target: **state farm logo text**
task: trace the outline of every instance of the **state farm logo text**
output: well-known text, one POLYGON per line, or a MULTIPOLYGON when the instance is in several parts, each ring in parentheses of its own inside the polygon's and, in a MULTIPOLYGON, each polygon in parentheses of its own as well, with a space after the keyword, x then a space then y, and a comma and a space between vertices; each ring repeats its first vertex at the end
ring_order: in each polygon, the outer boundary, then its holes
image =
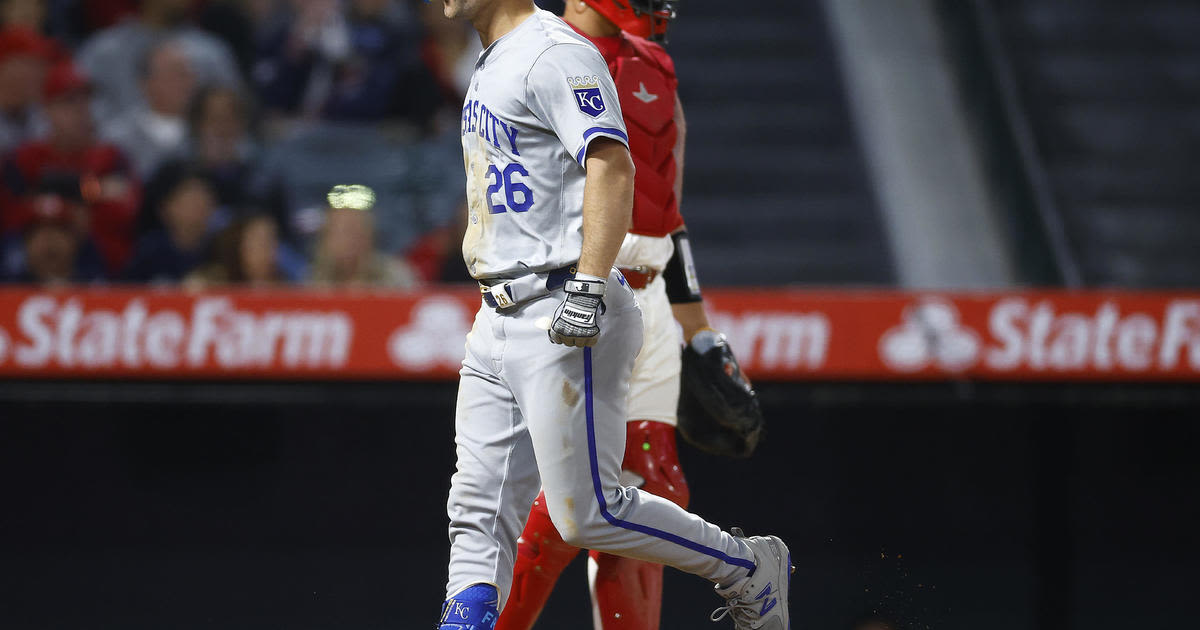
POLYGON ((990 307, 986 324, 986 340, 980 340, 980 334, 963 320, 953 303, 937 298, 926 299, 906 308, 902 323, 886 332, 879 342, 880 357, 887 366, 897 371, 908 372, 936 367, 944 371, 960 371, 978 367, 1000 372, 1025 370, 1073 372, 1086 371, 1170 371, 1182 368, 1200 372, 1200 300, 1175 300, 1166 302, 1160 313, 1123 309, 1116 301, 1107 301, 1087 312, 1059 309, 1052 300, 1033 300, 1017 297, 1001 299, 990 307))
POLYGON ((832 337, 832 326, 827 316, 820 312, 804 313, 748 311, 738 314, 718 311, 710 313, 713 327, 725 333, 731 345, 746 369, 791 370, 815 371, 825 366, 832 337))
POLYGON ((0 333, 0 365, 9 361, 23 368, 144 368, 161 369, 214 367, 236 369, 280 367, 302 369, 335 368, 347 364, 354 327, 351 318, 343 312, 294 310, 256 312, 238 309, 231 299, 223 297, 200 297, 187 309, 164 308, 151 311, 141 299, 132 299, 120 309, 85 307, 81 299, 37 295, 24 300, 16 314, 16 330, 0 333))

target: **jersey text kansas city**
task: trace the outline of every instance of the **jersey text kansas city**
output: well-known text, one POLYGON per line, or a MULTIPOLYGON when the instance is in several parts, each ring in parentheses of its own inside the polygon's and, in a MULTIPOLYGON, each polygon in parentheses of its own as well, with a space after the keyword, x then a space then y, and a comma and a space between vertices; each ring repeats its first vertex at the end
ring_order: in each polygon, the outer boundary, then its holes
POLYGON ((467 178, 468 224, 462 252, 471 275, 477 279, 513 277, 557 268, 576 262, 582 246, 582 209, 587 144, 604 136, 628 144, 617 94, 602 56, 590 43, 549 12, 540 11, 488 47, 480 56, 462 111, 461 132, 467 178))

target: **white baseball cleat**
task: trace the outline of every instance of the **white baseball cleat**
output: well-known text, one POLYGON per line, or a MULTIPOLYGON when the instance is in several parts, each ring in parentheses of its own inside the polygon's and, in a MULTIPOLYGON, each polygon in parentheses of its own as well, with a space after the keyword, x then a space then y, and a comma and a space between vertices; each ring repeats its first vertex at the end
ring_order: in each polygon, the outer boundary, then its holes
POLYGON ((789 548, 776 536, 758 536, 746 538, 740 528, 731 528, 732 535, 744 540, 754 554, 756 566, 753 575, 739 580, 727 588, 716 587, 717 594, 726 600, 726 605, 715 610, 710 617, 713 621, 719 621, 727 617, 733 619, 736 630, 790 630, 788 595, 793 568, 789 548))

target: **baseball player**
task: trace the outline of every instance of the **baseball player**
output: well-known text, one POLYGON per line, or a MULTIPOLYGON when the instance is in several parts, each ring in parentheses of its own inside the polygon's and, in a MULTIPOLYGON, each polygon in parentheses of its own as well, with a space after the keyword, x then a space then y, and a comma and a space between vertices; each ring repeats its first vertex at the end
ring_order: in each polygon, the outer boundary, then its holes
MULTIPOLYGON (((723 339, 709 327, 691 259, 687 233, 679 211, 684 147, 684 115, 676 93, 677 83, 671 58, 655 40, 663 41, 669 20, 674 18, 673 0, 575 0, 566 4, 563 19, 598 48, 615 81, 637 171, 631 227, 616 258, 618 268, 635 294, 643 312, 644 344, 634 364, 628 400, 626 445, 621 481, 686 507, 690 493, 676 454, 675 427, 680 385, 681 359, 676 320, 693 349, 704 350, 723 344, 723 339)), ((660 623, 663 565, 591 551, 588 572, 596 630, 657 630, 660 623)), ((512 592, 496 630, 531 630, 560 575, 580 550, 564 542, 554 526, 543 495, 536 499, 519 542, 512 592)), ((717 378, 727 378, 722 370, 717 378)))
POLYGON ((532 0, 443 0, 446 17, 468 19, 479 33, 483 46, 463 107, 462 130, 469 216, 462 252, 469 271, 480 283, 483 301, 467 339, 456 412, 456 466, 448 501, 450 555, 447 594, 439 623, 440 630, 491 630, 509 597, 519 535, 540 486, 555 530, 571 545, 678 568, 711 580, 726 603, 713 614, 713 619, 733 618, 738 629, 788 630, 789 549, 778 537, 745 537, 724 532, 668 500, 620 483, 629 378, 644 335, 641 311, 623 276, 612 266, 631 219, 635 172, 616 88, 600 53, 558 17, 534 7, 532 0))

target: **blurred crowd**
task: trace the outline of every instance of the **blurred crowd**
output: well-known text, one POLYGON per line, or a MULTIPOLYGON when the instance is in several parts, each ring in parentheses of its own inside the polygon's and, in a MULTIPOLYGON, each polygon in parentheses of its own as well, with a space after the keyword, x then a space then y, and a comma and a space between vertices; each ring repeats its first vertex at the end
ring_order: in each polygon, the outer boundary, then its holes
POLYGON ((440 4, 415 0, 0 0, 0 280, 11 283, 49 284, 130 282, 192 286, 291 285, 410 287, 425 282, 456 279, 463 187, 457 116, 479 45, 469 27, 442 18, 440 4), (329 191, 348 186, 370 194, 338 195, 329 191))

